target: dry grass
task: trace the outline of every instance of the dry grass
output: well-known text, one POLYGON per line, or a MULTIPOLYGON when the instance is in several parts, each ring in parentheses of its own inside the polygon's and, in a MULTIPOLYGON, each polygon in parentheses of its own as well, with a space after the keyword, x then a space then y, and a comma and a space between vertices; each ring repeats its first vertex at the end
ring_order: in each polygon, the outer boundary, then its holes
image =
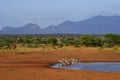
MULTIPOLYGON (((89 49, 98 50, 102 52, 109 52, 113 53, 114 52, 119 53, 120 51, 120 47, 118 46, 116 46, 112 48, 107 48, 93 47, 81 47, 67 46, 63 46, 62 48, 56 47, 58 46, 53 47, 49 46, 45 46, 47 47, 42 48, 44 47, 33 48, 23 47, 19 47, 14 51, 19 52, 23 52, 36 51, 45 51, 58 50, 72 50, 85 49, 83 48, 89 49)), ((0 52, 11 52, 11 50, 7 49, 0 49, 0 52)))

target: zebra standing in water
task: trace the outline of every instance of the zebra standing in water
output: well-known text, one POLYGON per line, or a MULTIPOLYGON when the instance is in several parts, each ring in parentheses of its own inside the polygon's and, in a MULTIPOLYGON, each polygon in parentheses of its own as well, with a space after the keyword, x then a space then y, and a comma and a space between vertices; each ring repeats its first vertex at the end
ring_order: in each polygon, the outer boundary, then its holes
POLYGON ((58 59, 59 67, 71 66, 77 64, 81 61, 79 58, 75 58, 65 59, 66 58, 59 60, 58 59))

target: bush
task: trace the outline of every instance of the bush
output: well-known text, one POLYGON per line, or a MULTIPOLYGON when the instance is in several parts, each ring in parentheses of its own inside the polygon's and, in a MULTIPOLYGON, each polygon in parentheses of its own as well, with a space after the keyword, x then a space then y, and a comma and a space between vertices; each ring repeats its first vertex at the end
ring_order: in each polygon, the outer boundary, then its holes
POLYGON ((28 44, 27 47, 30 48, 35 48, 33 44, 28 44))
POLYGON ((114 45, 116 45, 120 44, 120 35, 109 33, 110 34, 106 34, 105 33, 104 38, 106 38, 110 40, 112 41, 110 42, 114 45))
POLYGON ((8 46, 4 46, 0 49, 8 49, 10 47, 8 46))
POLYGON ((100 44, 100 40, 98 38, 91 35, 84 35, 80 37, 79 40, 80 44, 84 46, 99 46, 100 44))
POLYGON ((47 44, 57 45, 58 41, 57 38, 56 38, 52 36, 49 37, 45 39, 47 40, 45 40, 47 44))
POLYGON ((61 48, 65 45, 62 44, 58 44, 58 48, 61 48))
POLYGON ((105 48, 109 48, 113 47, 113 45, 109 43, 104 43, 103 46, 105 48))

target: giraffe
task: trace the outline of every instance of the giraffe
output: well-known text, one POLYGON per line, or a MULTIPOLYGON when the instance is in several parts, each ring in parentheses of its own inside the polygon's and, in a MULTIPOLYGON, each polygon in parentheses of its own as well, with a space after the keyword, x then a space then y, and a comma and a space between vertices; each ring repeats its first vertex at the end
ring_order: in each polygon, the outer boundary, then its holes
POLYGON ((17 43, 18 45, 19 38, 16 38, 15 42, 14 42, 10 45, 10 49, 12 52, 12 54, 15 54, 15 50, 17 47, 17 43))

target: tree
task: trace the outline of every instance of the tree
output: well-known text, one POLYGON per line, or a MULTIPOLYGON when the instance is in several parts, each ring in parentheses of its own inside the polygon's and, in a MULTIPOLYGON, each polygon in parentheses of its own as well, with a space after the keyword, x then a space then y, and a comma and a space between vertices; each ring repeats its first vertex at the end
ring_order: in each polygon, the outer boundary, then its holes
POLYGON ((109 42, 110 40, 113 45, 117 45, 120 44, 120 35, 109 33, 110 34, 106 34, 105 33, 104 38, 109 40, 109 42))
POLYGON ((70 36, 66 36, 68 37, 64 37, 60 40, 61 42, 62 43, 67 46, 72 45, 76 44, 75 43, 75 38, 74 38, 70 36))
POLYGON ((57 38, 56 38, 52 36, 51 36, 47 38, 46 39, 47 44, 57 45, 58 41, 57 38))
POLYGON ((80 44, 84 46, 96 46, 100 45, 100 41, 97 37, 90 35, 82 35, 79 39, 80 44))
POLYGON ((0 48, 6 47, 4 48, 9 48, 10 44, 15 40, 12 38, 4 37, 0 37, 0 48))
POLYGON ((33 43, 33 37, 29 36, 25 36, 24 38, 23 36, 23 43, 25 44, 29 44, 33 43))
POLYGON ((103 38, 102 41, 103 42, 102 46, 106 48, 110 48, 113 47, 113 43, 111 39, 109 38, 103 38))

